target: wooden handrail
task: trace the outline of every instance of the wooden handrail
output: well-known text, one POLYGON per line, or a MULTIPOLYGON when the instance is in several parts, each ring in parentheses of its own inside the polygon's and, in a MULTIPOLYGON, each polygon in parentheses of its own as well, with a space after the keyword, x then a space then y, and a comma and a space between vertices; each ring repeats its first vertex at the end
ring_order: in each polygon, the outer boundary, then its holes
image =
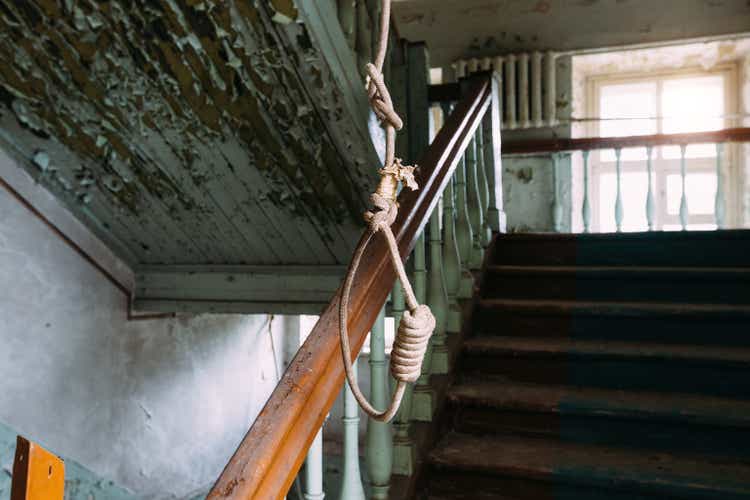
MULTIPOLYGON (((208 499, 278 499, 283 498, 302 464, 305 454, 343 385, 344 371, 338 336, 338 312, 341 290, 339 289, 289 366, 261 412, 208 495, 208 499)), ((417 179, 421 189, 415 192, 403 190, 399 198, 399 214, 393 228, 402 258, 409 254, 469 142, 491 102, 490 76, 483 75, 470 82, 465 98, 459 103, 421 159, 417 179)), ((378 236, 370 243, 363 256, 350 296, 349 328, 350 342, 358 352, 395 282, 395 275, 384 240, 378 236)))
POLYGON ((626 148, 673 145, 737 142, 750 142, 750 128, 730 128, 714 131, 672 134, 641 135, 620 137, 592 137, 568 139, 550 139, 508 142, 502 143, 502 155, 527 155, 545 153, 626 148))

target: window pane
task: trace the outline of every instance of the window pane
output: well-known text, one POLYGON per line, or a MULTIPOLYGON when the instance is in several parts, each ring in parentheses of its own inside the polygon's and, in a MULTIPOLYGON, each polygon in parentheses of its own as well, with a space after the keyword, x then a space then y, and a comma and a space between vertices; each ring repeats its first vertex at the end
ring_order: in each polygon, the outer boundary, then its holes
MULTIPOLYGON (((621 229, 625 232, 644 231, 648 229, 647 220, 645 211, 648 180, 646 172, 628 172, 621 175, 621 190, 623 206, 623 225, 621 229)), ((615 213, 616 189, 616 173, 602 173, 600 177, 599 190, 599 223, 601 232, 616 232, 615 213)))
MULTIPOLYGON (((652 134, 656 133, 656 120, 650 119, 657 115, 656 102, 657 86, 655 82, 643 82, 621 84, 605 85, 600 88, 600 115, 603 120, 600 124, 600 136, 607 137, 652 134)), ((638 160, 643 160, 647 157, 644 148, 622 150, 622 157, 623 161, 638 160)), ((601 161, 615 161, 615 154, 611 151, 601 151, 601 161)))
MULTIPOLYGON (((695 173, 686 175, 686 191, 688 208, 689 214, 698 215, 714 214, 714 203, 717 185, 717 179, 715 173, 695 173)), ((679 209, 682 195, 681 178, 680 174, 671 174, 667 176, 667 209, 669 214, 674 215, 679 214, 679 209)))
MULTIPOLYGON (((663 124, 663 132, 668 134, 716 130, 723 128, 724 122, 722 116, 725 110, 724 80, 721 75, 712 76, 672 79, 663 82, 662 91, 662 114, 665 118, 663 124)), ((715 148, 713 145, 689 145, 686 156, 690 158, 715 156, 715 148)), ((678 146, 663 147, 663 154, 665 158, 680 158, 680 150, 678 146)))

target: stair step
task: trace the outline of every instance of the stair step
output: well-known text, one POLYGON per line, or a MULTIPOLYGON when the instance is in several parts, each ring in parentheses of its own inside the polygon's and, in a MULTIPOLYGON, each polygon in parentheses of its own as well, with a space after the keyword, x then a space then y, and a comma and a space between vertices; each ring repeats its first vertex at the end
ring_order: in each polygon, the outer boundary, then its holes
POLYGON ((632 496, 621 498, 642 498, 636 495, 655 495, 662 498, 716 498, 729 499, 750 498, 750 486, 745 479, 750 476, 750 466, 702 456, 689 456, 642 450, 623 450, 600 446, 568 443, 537 438, 502 436, 480 436, 452 433, 444 437, 430 454, 429 461, 434 471, 429 489, 431 494, 439 495, 442 486, 467 491, 493 492, 493 482, 497 492, 520 498, 612 498, 606 491, 625 492, 632 496), (524 480, 523 491, 513 494, 504 478, 524 480), (579 489, 577 496, 564 492, 579 489), (536 490, 535 496, 529 496, 529 489, 536 490), (547 494, 538 495, 546 486, 547 494), (476 481, 481 476, 484 482, 476 481))
POLYGON ((750 349, 670 344, 652 344, 615 341, 580 340, 557 338, 531 338, 491 336, 468 339, 465 343, 461 366, 464 374, 500 377, 521 382, 609 388, 628 390, 650 390, 668 392, 695 392, 727 397, 750 397, 750 379, 747 375, 750 364, 750 349))
POLYGON ((623 391, 588 388, 471 380, 451 388, 448 394, 453 428, 460 432, 479 434, 507 434, 547 436, 569 441, 627 447, 637 446, 704 453, 718 453, 736 457, 748 462, 750 457, 750 402, 698 395, 669 394, 639 391, 623 391))
POLYGON ((750 337, 747 333, 750 320, 750 307, 743 305, 652 303, 555 300, 481 299, 474 317, 474 331, 483 334, 496 334, 526 337, 543 332, 545 336, 582 339, 595 339, 690 343, 705 345, 750 346, 750 337))
POLYGON ((488 268, 481 295, 486 298, 603 301, 627 301, 640 303, 645 301, 715 304, 750 304, 750 268, 701 268, 610 266, 539 266, 493 265, 488 268))
POLYGON ((750 251, 750 230, 724 230, 718 231, 662 232, 605 234, 517 234, 497 235, 492 262, 507 265, 554 265, 599 266, 622 265, 636 266, 735 267, 747 266, 747 256, 750 251))

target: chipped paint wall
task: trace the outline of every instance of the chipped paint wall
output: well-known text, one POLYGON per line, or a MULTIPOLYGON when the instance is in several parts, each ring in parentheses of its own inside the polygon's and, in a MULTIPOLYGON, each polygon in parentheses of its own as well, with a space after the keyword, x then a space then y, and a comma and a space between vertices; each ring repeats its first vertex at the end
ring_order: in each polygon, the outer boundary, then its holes
MULTIPOLYGON (((300 331, 295 317, 203 315, 144 321, 127 321, 124 296, 5 191, 0 192, 0 344, 0 421, 90 470, 95 475, 122 487, 140 499, 186 499, 205 492, 225 464, 277 382, 277 374, 296 349, 300 331), (274 364, 274 347, 280 364, 274 364)), ((112 260, 114 256, 41 187, 34 184, 6 155, 0 153, 0 173, 88 251, 120 277, 126 277, 128 268, 112 260)), ((89 498, 111 498, 93 492, 89 498)), ((1 465, 6 467, 8 460, 4 451, 1 465)))
MULTIPOLYGON (((112 1, 0 0, 0 108, 0 145, 24 161, 24 166, 129 263, 322 264, 345 263, 356 240, 364 198, 374 180, 376 155, 367 135, 367 115, 355 117, 344 104, 352 92, 333 76, 321 50, 313 42, 309 22, 287 22, 296 11, 291 2, 201 1, 112 1)), ((363 90, 357 74, 357 92, 363 90)))

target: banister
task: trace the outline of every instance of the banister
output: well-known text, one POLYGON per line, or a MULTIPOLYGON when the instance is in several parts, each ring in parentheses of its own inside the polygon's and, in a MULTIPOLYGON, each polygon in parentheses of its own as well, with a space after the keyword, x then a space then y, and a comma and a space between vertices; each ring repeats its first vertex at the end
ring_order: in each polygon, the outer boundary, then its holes
POLYGON ((750 142, 750 128, 730 128, 714 131, 667 134, 643 135, 616 137, 597 137, 575 138, 571 139, 563 138, 507 142, 502 143, 502 155, 527 155, 556 152, 585 151, 607 149, 620 149, 640 147, 652 147, 670 145, 701 144, 708 144, 728 142, 750 142))
MULTIPOLYGON (((344 370, 338 337, 338 310, 341 293, 339 289, 289 366, 255 421, 208 495, 208 499, 264 499, 283 498, 297 473, 308 449, 343 384, 344 370)), ((399 213, 393 229, 402 257, 408 255, 433 210, 457 163, 491 102, 490 75, 482 74, 468 84, 465 98, 461 100, 421 159, 417 176, 420 189, 415 192, 404 190, 399 197, 399 213)), ((349 332, 352 345, 358 352, 395 282, 395 273, 389 259, 387 246, 381 237, 377 237, 367 248, 361 260, 359 276, 355 280, 350 294, 349 332)))

